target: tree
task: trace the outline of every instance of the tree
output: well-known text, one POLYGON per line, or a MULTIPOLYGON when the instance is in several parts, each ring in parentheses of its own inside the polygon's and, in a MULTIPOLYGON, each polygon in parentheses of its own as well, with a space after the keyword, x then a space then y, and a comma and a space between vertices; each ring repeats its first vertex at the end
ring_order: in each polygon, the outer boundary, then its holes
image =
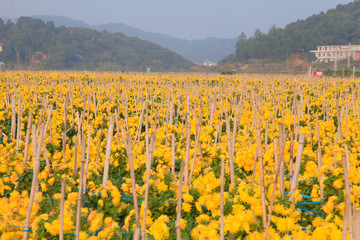
POLYGON ((245 60, 247 56, 246 55, 246 49, 247 37, 245 33, 243 32, 239 35, 238 40, 236 46, 236 58, 240 61, 245 60))

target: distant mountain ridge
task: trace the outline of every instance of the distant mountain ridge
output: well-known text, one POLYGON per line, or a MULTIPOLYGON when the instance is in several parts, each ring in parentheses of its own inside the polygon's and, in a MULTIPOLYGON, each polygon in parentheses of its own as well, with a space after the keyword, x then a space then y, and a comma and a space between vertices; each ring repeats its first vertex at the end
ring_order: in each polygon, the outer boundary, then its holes
POLYGON ((209 38, 197 40, 191 40, 181 39, 158 33, 152 33, 120 23, 111 23, 92 26, 80 20, 74 20, 70 18, 61 16, 52 16, 38 15, 32 17, 41 19, 44 21, 53 21, 56 26, 79 27, 93 28, 100 31, 105 30, 113 32, 120 32, 128 36, 138 37, 138 38, 152 42, 173 51, 198 64, 202 64, 206 60, 216 63, 233 52, 234 54, 237 38, 231 39, 209 38))
POLYGON ((72 69, 76 70, 85 69, 89 70, 140 71, 151 66, 151 71, 188 71, 195 64, 176 53, 151 42, 137 38, 126 36, 121 33, 113 33, 109 31, 99 31, 95 29, 86 28, 81 22, 77 22, 71 27, 56 27, 52 21, 45 22, 41 19, 28 17, 20 17, 16 22, 8 21, 5 23, 0 17, 0 42, 3 43, 3 50, 0 54, 0 59, 3 60, 8 68, 23 69, 54 69, 58 70, 72 69))

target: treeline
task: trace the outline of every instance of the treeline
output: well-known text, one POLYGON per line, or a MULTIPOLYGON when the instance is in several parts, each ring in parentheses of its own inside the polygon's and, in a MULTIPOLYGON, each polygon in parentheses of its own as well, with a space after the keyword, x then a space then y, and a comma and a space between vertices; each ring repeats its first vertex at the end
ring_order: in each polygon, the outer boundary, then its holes
POLYGON ((0 53, 0 61, 5 62, 8 68, 28 68, 51 69, 87 69, 141 71, 146 67, 150 66, 152 71, 169 71, 188 70, 193 64, 179 55, 166 49, 152 43, 136 38, 126 36, 120 33, 112 33, 105 31, 100 32, 95 30, 84 28, 55 27, 53 23, 27 17, 20 17, 16 23, 9 21, 5 23, 0 17, 0 41, 3 45, 3 52, 0 53))
POLYGON ((356 1, 345 5, 339 5, 335 8, 310 17, 304 20, 299 20, 287 25, 283 30, 274 26, 269 30, 267 34, 262 33, 258 28, 250 39, 243 32, 239 36, 236 47, 236 52, 234 56, 227 59, 234 61, 243 61, 249 59, 262 59, 266 58, 282 60, 288 58, 291 54, 306 53, 314 49, 319 45, 333 45, 360 44, 360 2, 356 1))

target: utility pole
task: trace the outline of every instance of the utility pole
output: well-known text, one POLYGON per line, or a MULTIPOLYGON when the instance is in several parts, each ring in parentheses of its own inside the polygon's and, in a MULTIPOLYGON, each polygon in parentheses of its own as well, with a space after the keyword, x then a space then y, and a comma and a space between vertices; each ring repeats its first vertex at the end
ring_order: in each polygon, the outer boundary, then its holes
POLYGON ((336 72, 337 68, 337 64, 338 52, 338 46, 335 46, 335 66, 334 67, 336 72))
POLYGON ((349 69, 350 65, 350 60, 352 53, 351 48, 351 44, 349 41, 349 46, 348 59, 348 66, 347 66, 349 69))

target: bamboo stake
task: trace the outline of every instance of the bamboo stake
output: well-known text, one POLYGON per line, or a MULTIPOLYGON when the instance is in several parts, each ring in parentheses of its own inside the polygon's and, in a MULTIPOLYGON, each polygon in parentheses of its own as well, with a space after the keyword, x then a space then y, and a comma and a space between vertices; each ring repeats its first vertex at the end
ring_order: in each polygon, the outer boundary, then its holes
POLYGON ((83 191, 85 194, 86 190, 87 178, 88 170, 89 158, 90 152, 91 136, 91 122, 88 122, 88 134, 87 149, 87 153, 85 166, 84 183, 83 191))
POLYGON ((32 112, 30 111, 28 119, 27 127, 26 138, 24 154, 23 165, 23 167, 26 171, 27 169, 27 164, 28 154, 28 150, 30 139, 31 128, 32 118, 32 112))
POLYGON ((265 153, 267 151, 268 139, 268 129, 269 121, 267 121, 265 127, 265 153))
POLYGON ((83 184, 84 174, 85 156, 85 138, 83 135, 81 138, 81 159, 80 174, 80 178, 78 194, 77 205, 76 226, 76 240, 78 240, 79 239, 81 223, 81 212, 82 202, 83 184))
POLYGON ((185 162, 184 176, 185 180, 184 185, 187 186, 188 186, 189 174, 189 166, 190 148, 190 141, 191 129, 191 125, 189 121, 189 115, 187 115, 186 120, 186 145, 185 162))
POLYGON ((116 125, 117 139, 117 144, 120 145, 120 138, 121 140, 120 132, 119 121, 118 116, 119 118, 118 112, 119 111, 115 109, 115 121, 116 125))
POLYGON ((62 134, 62 144, 63 156, 63 160, 65 164, 66 162, 66 134, 67 130, 66 132, 67 124, 67 98, 65 98, 64 103, 64 130, 62 134))
POLYGON ((21 138, 21 131, 22 117, 22 113, 21 100, 19 96, 18 101, 18 114, 17 123, 16 140, 16 151, 20 150, 19 149, 21 138))
MULTIPOLYGON (((38 177, 40 166, 40 155, 42 144, 44 140, 45 130, 44 132, 45 127, 45 123, 40 123, 40 127, 39 142, 36 147, 37 149, 33 158, 33 172, 34 170, 33 177, 31 191, 30 195, 29 200, 26 217, 24 227, 24 232, 23 239, 26 240, 28 239, 28 234, 30 230, 29 228, 30 221, 30 217, 35 197, 36 193, 36 188, 38 184, 38 177)), ((36 127, 37 126, 33 125, 32 132, 35 133, 36 131, 36 127)), ((36 141, 32 144, 36 145, 36 141)))
POLYGON ((139 140, 140 142, 141 130, 143 122, 144 114, 144 110, 147 105, 146 106, 146 102, 145 101, 142 105, 141 113, 140 114, 140 118, 138 126, 136 135, 134 141, 134 145, 138 144, 139 140))
POLYGON ((297 153, 296 157, 294 173, 292 181, 290 187, 289 196, 290 196, 289 200, 292 201, 294 200, 293 194, 295 191, 297 187, 300 169, 301 164, 301 160, 304 147, 305 139, 305 135, 304 133, 300 133, 299 136, 299 141, 297 153))
POLYGON ((233 152, 233 148, 231 138, 230 122, 229 117, 230 116, 226 115, 226 128, 227 136, 228 150, 229 158, 230 176, 231 184, 233 184, 235 183, 234 176, 234 169, 233 156, 234 158, 233 152))
POLYGON ((220 131, 220 121, 219 121, 216 127, 216 130, 214 143, 216 146, 217 144, 218 143, 221 136, 220 131))
MULTIPOLYGON (((145 194, 144 205, 143 230, 142 237, 145 238, 146 222, 146 217, 148 205, 149 191, 150 177, 151 169, 153 154, 153 150, 155 147, 155 140, 156 136, 154 131, 152 134, 151 141, 151 152, 149 158, 148 160, 147 158, 147 174, 146 185, 145 194)), ((148 156, 147 157, 148 159, 148 156)))
POLYGON ((104 123, 104 119, 102 119, 102 121, 100 133, 99 140, 97 148, 97 153, 96 157, 95 162, 98 163, 98 159, 99 157, 101 144, 102 140, 103 132, 104 123))
POLYGON ((15 95, 12 95, 12 99, 11 104, 12 108, 11 123, 11 138, 14 139, 15 139, 16 127, 16 104, 15 95))
POLYGON ((78 156, 77 158, 78 150, 78 145, 79 141, 80 143, 82 142, 81 137, 81 129, 83 120, 84 110, 81 114, 81 115, 80 119, 77 111, 76 114, 76 116, 78 125, 77 134, 75 141, 75 145, 74 160, 74 175, 78 174, 77 173, 77 162, 78 156))
POLYGON ((350 186, 348 176, 348 168, 346 158, 343 154, 342 158, 344 175, 345 185, 346 194, 345 199, 345 208, 343 225, 342 234, 342 240, 345 240, 346 238, 347 232, 347 228, 349 231, 350 238, 351 240, 354 238, 353 235, 353 227, 351 209, 351 205, 350 190, 350 186))
POLYGON ((293 155, 294 139, 294 125, 291 125, 290 128, 291 128, 290 141, 290 160, 289 158, 290 166, 290 175, 293 175, 293 157, 294 159, 293 155))
POLYGON ((48 156, 47 150, 46 147, 45 142, 43 142, 43 148, 45 159, 46 164, 49 169, 51 168, 50 162, 48 156))
POLYGON ((187 191, 189 190, 193 173, 194 166, 196 161, 196 157, 199 144, 200 135, 202 123, 202 113, 201 113, 199 118, 199 122, 196 127, 196 134, 195 141, 194 154, 189 176, 188 187, 187 191))
POLYGON ((309 132, 310 144, 311 150, 313 148, 313 144, 312 133, 312 129, 310 115, 308 115, 309 117, 309 124, 308 122, 309 126, 309 132))
POLYGON ((113 135, 114 125, 114 116, 111 116, 107 135, 107 142, 105 158, 104 169, 103 180, 102 184, 103 188, 107 186, 107 183, 109 171, 110 158, 111 152, 111 148, 113 135))
POLYGON ((353 225, 354 233, 354 239, 356 240, 360 240, 360 210, 357 210, 354 205, 353 208, 353 221, 354 227, 353 225))
MULTIPOLYGON (((150 158, 150 151, 149 134, 149 124, 148 115, 148 111, 146 111, 145 116, 145 137, 146 153, 146 159, 149 160, 150 158)), ((147 169, 145 170, 150 171, 148 162, 146 162, 146 167, 147 169)))
POLYGON ((277 186, 278 176, 279 178, 280 165, 278 162, 278 143, 276 139, 274 139, 274 148, 275 166, 275 177, 273 183, 273 189, 271 201, 269 211, 268 219, 266 225, 265 237, 263 238, 266 240, 268 236, 271 220, 272 212, 275 198, 275 194, 277 186))
POLYGON ((256 141, 257 139, 258 158, 259 163, 260 179, 261 194, 262 212, 263 227, 265 228, 266 226, 266 214, 267 216, 266 210, 265 191, 264 173, 263 166, 262 145, 261 147, 261 134, 259 126, 259 124, 258 122, 256 129, 257 136, 256 141))
POLYGON ((319 146, 317 150, 317 154, 318 168, 318 177, 319 181, 320 197, 322 201, 324 197, 323 195, 322 178, 321 172, 322 162, 322 156, 321 147, 319 146))
POLYGON ((133 150, 131 140, 129 133, 127 137, 125 137, 125 131, 123 127, 124 126, 121 126, 121 130, 124 142, 125 142, 126 150, 128 158, 128 160, 130 168, 130 172, 132 183, 132 193, 134 202, 135 218, 136 224, 137 226, 134 231, 134 235, 133 239, 137 239, 136 240, 140 238, 140 229, 141 227, 139 217, 139 213, 137 195, 136 186, 136 182, 134 169, 133 156, 133 150))
POLYGON ((61 186, 61 193, 60 210, 60 225, 59 240, 63 240, 64 238, 63 224, 64 218, 64 209, 65 193, 65 179, 62 179, 61 186))
POLYGON ((285 176, 284 169, 284 153, 285 143, 284 126, 283 124, 279 124, 279 137, 280 153, 279 157, 280 171, 279 173, 280 177, 280 192, 281 198, 284 198, 284 193, 285 189, 284 184, 284 174, 285 176))
POLYGON ((225 158, 221 157, 221 178, 220 195, 220 239, 223 240, 224 240, 224 190, 225 172, 224 159, 225 158))
POLYGON ((171 170, 173 178, 175 179, 175 134, 176 133, 172 132, 172 145, 171 152, 172 166, 172 170, 171 170))
MULTIPOLYGON (((151 164, 153 164, 153 160, 154 160, 152 156, 153 156, 153 154, 155 146, 155 139, 153 140, 151 139, 149 151, 150 157, 149 159, 151 160, 151 164)), ((156 133, 158 119, 158 115, 156 113, 155 119, 153 132, 156 133)), ((152 135, 151 137, 153 137, 152 135)))
POLYGON ((179 180, 178 195, 177 205, 176 230, 177 240, 181 240, 181 231, 180 224, 181 218, 182 200, 182 193, 183 179, 184 163, 185 162, 181 161, 180 174, 179 180))

